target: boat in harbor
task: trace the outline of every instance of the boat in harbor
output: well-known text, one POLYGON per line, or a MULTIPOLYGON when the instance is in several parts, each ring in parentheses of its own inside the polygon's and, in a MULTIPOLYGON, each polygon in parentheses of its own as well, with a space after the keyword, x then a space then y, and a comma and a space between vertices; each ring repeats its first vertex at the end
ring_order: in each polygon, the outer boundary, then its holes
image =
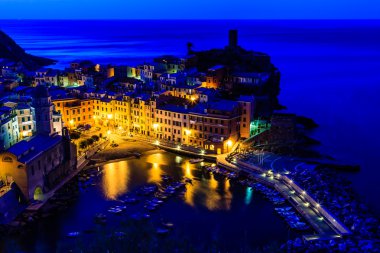
POLYGON ((190 159, 189 162, 193 164, 199 163, 204 161, 204 159, 200 158, 196 158, 198 159, 190 159))
POLYGON ((79 236, 80 234, 80 232, 75 231, 73 232, 66 233, 68 234, 66 236, 70 238, 74 238, 79 236))
POLYGON ((107 216, 105 214, 99 213, 95 215, 94 218, 94 222, 97 223, 104 224, 106 222, 107 216))
POLYGON ((156 231, 157 234, 162 234, 160 235, 167 234, 169 231, 169 229, 165 228, 157 228, 156 231))

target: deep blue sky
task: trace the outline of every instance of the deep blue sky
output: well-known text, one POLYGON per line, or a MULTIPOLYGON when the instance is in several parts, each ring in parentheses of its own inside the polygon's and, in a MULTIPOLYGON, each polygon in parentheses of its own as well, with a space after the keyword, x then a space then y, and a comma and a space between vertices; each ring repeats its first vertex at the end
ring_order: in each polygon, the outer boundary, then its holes
POLYGON ((0 19, 375 19, 380 18, 380 0, 159 0, 161 1, 153 0, 0 0, 0 19))

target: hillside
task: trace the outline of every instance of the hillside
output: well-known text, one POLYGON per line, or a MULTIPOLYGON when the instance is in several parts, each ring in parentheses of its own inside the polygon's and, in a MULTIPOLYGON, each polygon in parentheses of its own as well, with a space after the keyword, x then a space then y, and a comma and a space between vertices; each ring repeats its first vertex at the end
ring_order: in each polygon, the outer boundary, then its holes
POLYGON ((15 41, 2 31, 0 29, 0 59, 6 59, 10 61, 16 62, 22 62, 24 66, 27 70, 35 70, 44 66, 55 64, 57 61, 41 57, 34 56, 29 54, 25 52, 25 50, 20 47, 15 41))

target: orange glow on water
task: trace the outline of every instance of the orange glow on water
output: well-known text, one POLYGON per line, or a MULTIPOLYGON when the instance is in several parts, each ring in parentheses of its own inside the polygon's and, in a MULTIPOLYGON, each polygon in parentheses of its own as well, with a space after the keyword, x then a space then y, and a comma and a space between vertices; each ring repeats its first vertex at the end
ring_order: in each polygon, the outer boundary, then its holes
POLYGON ((153 163, 151 169, 149 169, 148 174, 148 182, 151 183, 157 183, 161 182, 162 179, 161 178, 162 171, 159 164, 157 163, 153 163))
MULTIPOLYGON (((187 190, 185 194, 185 203, 186 203, 191 206, 193 206, 195 205, 194 200, 194 196, 196 191, 199 186, 199 183, 194 180, 193 180, 192 184, 187 184, 186 187, 187 190)), ((188 161, 186 161, 182 166, 184 176, 188 178, 193 179, 194 177, 191 172, 191 168, 193 165, 188 161)))
POLYGON ((117 199, 117 197, 127 192, 128 188, 129 180, 129 170, 127 166, 127 161, 122 161, 122 162, 106 164, 104 167, 104 172, 102 184, 102 188, 105 195, 107 199, 117 199))

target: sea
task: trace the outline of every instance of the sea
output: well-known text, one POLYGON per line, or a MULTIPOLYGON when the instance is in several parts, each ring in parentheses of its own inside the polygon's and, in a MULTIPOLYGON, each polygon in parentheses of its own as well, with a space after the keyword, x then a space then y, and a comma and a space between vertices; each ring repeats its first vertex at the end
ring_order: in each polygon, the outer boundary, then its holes
POLYGON ((239 34, 239 45, 247 49, 267 53, 281 72, 281 93, 279 97, 280 103, 287 107, 286 111, 312 118, 320 125, 310 135, 322 143, 318 149, 322 152, 346 163, 360 165, 362 171, 355 173, 341 173, 351 180, 358 195, 380 218, 380 204, 378 200, 380 192, 380 168, 379 164, 380 140, 380 20, 195 20, 43 20, 0 20, 0 28, 8 34, 29 53, 58 60, 56 67, 62 69, 68 66, 70 61, 78 59, 89 59, 100 64, 126 64, 135 65, 151 61, 154 57, 166 54, 180 56, 186 55, 186 43, 192 42, 194 50, 204 50, 223 47, 228 44, 228 29, 237 29, 239 34))

